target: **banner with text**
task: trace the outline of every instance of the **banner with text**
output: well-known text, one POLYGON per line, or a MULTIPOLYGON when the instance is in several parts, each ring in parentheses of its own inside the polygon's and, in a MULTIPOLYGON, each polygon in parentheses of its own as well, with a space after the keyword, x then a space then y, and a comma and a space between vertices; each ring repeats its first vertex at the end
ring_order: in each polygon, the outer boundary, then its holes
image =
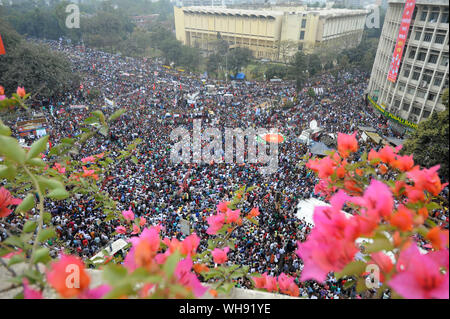
POLYGON ((390 66, 388 76, 388 80, 394 83, 396 82, 405 44, 407 38, 412 17, 414 11, 415 5, 416 0, 406 0, 406 1, 402 18, 399 31, 390 66))

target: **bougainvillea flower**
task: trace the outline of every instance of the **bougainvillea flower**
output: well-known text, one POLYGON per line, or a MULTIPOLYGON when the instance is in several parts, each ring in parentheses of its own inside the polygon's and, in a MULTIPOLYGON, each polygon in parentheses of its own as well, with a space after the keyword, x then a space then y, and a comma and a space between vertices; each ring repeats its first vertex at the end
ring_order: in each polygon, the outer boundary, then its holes
POLYGON ((142 226, 144 226, 145 225, 147 221, 145 217, 140 217, 139 225, 142 226))
POLYGON ((380 275, 380 282, 384 282, 385 277, 383 276, 390 273, 394 267, 394 265, 390 257, 385 254, 382 252, 375 252, 377 253, 373 253, 369 256, 371 256, 372 262, 368 262, 378 265, 379 268, 381 272, 380 275))
POLYGON ((96 180, 98 180, 98 176, 99 175, 95 174, 95 170, 92 169, 92 170, 87 169, 84 165, 82 168, 83 168, 83 173, 82 177, 89 177, 89 176, 96 180))
POLYGON ((250 212, 247 216, 248 218, 252 218, 256 217, 260 215, 259 208, 257 207, 253 207, 255 208, 252 208, 250 212))
POLYGON ((153 265, 155 256, 160 246, 159 229, 156 227, 149 228, 145 228, 139 237, 135 236, 130 238, 129 240, 132 244, 132 248, 125 258, 124 263, 128 269, 133 270, 137 267, 144 267, 150 269, 153 265))
POLYGON ((200 282, 195 274, 190 271, 193 265, 192 259, 189 257, 179 261, 177 265, 174 273, 180 284, 190 289, 194 294, 198 298, 204 295, 204 294, 209 288, 202 286, 200 282))
POLYGON ((407 173, 407 177, 414 181, 414 186, 420 189, 424 189, 431 193, 433 196, 437 196, 447 184, 441 184, 439 176, 437 172, 439 169, 440 165, 436 165, 428 169, 422 169, 416 167, 407 173))
POLYGON ((449 299, 449 274, 447 271, 444 275, 440 270, 441 265, 438 264, 435 259, 428 254, 421 254, 416 244, 410 246, 407 250, 402 252, 400 256, 404 253, 408 255, 409 260, 404 270, 394 275, 388 284, 396 293, 405 298, 412 299, 429 299, 433 298, 442 299, 449 299))
POLYGON ((412 203, 416 203, 420 201, 424 201, 425 199, 425 194, 423 190, 417 187, 408 185, 405 185, 405 194, 407 198, 408 202, 412 203))
POLYGON ((255 288, 259 289, 263 289, 265 287, 266 283, 267 273, 265 273, 260 277, 252 277, 252 281, 253 280, 255 284, 255 288))
POLYGON ((4 87, 0 85, 0 95, 4 95, 5 94, 4 87))
POLYGON ((225 201, 224 202, 220 202, 217 206, 217 213, 225 213, 228 209, 227 205, 230 203, 225 201))
POLYGON ((63 174, 64 174, 66 170, 67 169, 60 164, 58 163, 54 163, 56 164, 53 166, 53 170, 54 168, 58 173, 63 174))
POLYGON ((81 159, 81 160, 83 163, 94 162, 95 162, 96 158, 93 156, 90 156, 86 157, 81 159))
POLYGON ((373 163, 371 164, 377 165, 381 160, 377 152, 373 149, 371 149, 368 155, 368 159, 371 163, 373 160, 373 163))
POLYGON ((122 216, 126 219, 124 220, 130 221, 134 220, 135 216, 131 209, 131 207, 128 208, 130 209, 122 211, 122 216))
POLYGON ((205 272, 209 272, 210 269, 204 264, 195 264, 193 265, 193 269, 196 273, 200 274, 205 272))
POLYGON ((278 285, 280 292, 290 294, 290 287, 293 283, 295 286, 294 279, 295 278, 286 275, 283 273, 281 273, 279 277, 278 275, 278 285))
POLYGON ((228 209, 226 212, 226 223, 236 223, 240 216, 240 211, 239 209, 235 210, 228 209))
POLYGON ((8 206, 13 205, 18 205, 23 201, 20 199, 12 197, 10 192, 5 188, 1 186, 0 191, 0 218, 9 216, 12 212, 12 210, 8 208, 8 206))
POLYGON ((268 276, 266 278, 264 289, 265 289, 269 292, 273 292, 278 290, 277 281, 276 277, 268 276))
POLYGON ((318 173, 318 178, 325 179, 332 175, 336 164, 335 163, 329 156, 326 157, 318 161, 316 166, 314 168, 310 168, 314 170, 318 173))
POLYGON ((17 87, 16 93, 19 97, 24 98, 26 94, 26 92, 24 88, 25 87, 17 87))
POLYGON ((133 225, 133 230, 131 234, 132 235, 134 235, 140 233, 140 227, 134 224, 133 225))
POLYGON ((403 172, 406 172, 411 170, 414 166, 414 164, 413 155, 407 155, 403 156, 397 156, 396 161, 395 159, 391 166, 403 172))
POLYGON ((29 287, 29 283, 27 278, 23 278, 23 293, 24 299, 43 299, 42 291, 36 290, 33 289, 29 287))
POLYGON ((365 191, 363 197, 354 197, 350 199, 350 201, 362 207, 365 212, 368 212, 368 216, 372 213, 376 214, 383 218, 388 219, 392 212, 394 204, 394 200, 391 192, 389 187, 385 184, 373 178, 369 185, 365 191))
POLYGON ((117 226, 115 230, 118 234, 126 234, 127 231, 125 227, 123 226, 117 226))
POLYGON ((348 157, 350 153, 356 152, 358 149, 358 144, 356 138, 356 132, 355 132, 351 135, 344 134, 342 133, 338 133, 337 141, 339 154, 344 158, 348 157))
POLYGON ((449 249, 444 249, 437 251, 433 251, 427 254, 432 259, 441 266, 445 268, 448 273, 449 269, 449 249))
POLYGON ((71 298, 80 295, 83 291, 89 287, 90 282, 90 278, 85 269, 83 261, 77 257, 69 255, 61 254, 59 261, 51 263, 51 269, 47 273, 47 281, 63 298, 71 298))
POLYGON ((78 298, 81 299, 100 299, 102 298, 112 290, 111 286, 104 284, 106 285, 101 285, 93 289, 89 289, 84 291, 80 294, 78 298))
POLYGON ((389 146, 387 145, 381 149, 377 154, 376 158, 378 158, 383 162, 392 166, 396 158, 396 156, 394 150, 389 146))
POLYGON ((297 243, 298 247, 296 251, 297 255, 303 260, 304 266, 301 275, 301 281, 305 281, 311 279, 321 282, 325 281, 329 272, 340 272, 348 263, 352 262, 355 255, 358 251, 354 241, 344 240, 338 240, 326 234, 320 233, 316 231, 317 227, 315 227, 308 237, 307 241, 302 243, 297 243))
POLYGON ((228 260, 227 255, 228 251, 229 253, 229 247, 225 247, 223 250, 218 248, 215 248, 211 253, 213 257, 214 262, 217 264, 222 264, 224 263, 228 260))
POLYGON ((200 238, 196 235, 198 234, 193 233, 185 238, 181 243, 181 253, 185 255, 194 255, 200 242, 200 238))
POLYGON ((434 249, 439 250, 444 249, 448 246, 449 242, 449 231, 447 230, 443 230, 441 227, 438 226, 434 227, 427 233, 426 237, 431 243, 434 249))
POLYGON ((403 205, 399 205, 397 212, 392 215, 390 219, 390 223, 402 231, 411 231, 413 227, 413 212, 407 208, 403 205))
POLYGON ((209 227, 207 230, 207 234, 212 235, 216 235, 218 231, 222 228, 225 222, 225 214, 218 213, 220 214, 209 216, 207 219, 208 225, 209 223, 209 227))

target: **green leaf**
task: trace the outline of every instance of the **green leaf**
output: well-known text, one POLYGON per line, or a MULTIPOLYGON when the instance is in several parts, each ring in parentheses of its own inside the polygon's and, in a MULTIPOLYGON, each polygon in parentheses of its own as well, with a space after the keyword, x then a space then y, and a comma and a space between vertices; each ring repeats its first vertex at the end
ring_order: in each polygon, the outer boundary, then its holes
POLYGON ((24 224, 23 228, 23 232, 28 233, 34 232, 37 226, 37 223, 34 221, 29 220, 24 224))
POLYGON ((0 178, 5 178, 9 180, 13 180, 15 177, 17 173, 17 170, 15 166, 9 165, 11 166, 0 165, 0 178))
POLYGON ((49 135, 45 135, 47 136, 42 137, 38 140, 33 143, 30 149, 27 154, 27 160, 33 158, 34 158, 44 151, 45 151, 49 137, 49 135))
POLYGON ((103 270, 103 277, 108 283, 116 285, 120 283, 122 280, 126 278, 127 274, 127 269, 118 265, 112 264, 108 264, 103 270))
POLYGON ((345 276, 359 275, 360 274, 364 272, 367 266, 366 262, 360 261, 353 261, 345 266, 343 270, 336 274, 336 279, 339 279, 345 276))
POLYGON ((37 237, 38 242, 43 242, 51 238, 52 238, 56 237, 56 233, 53 227, 47 227, 49 228, 42 229, 39 234, 38 239, 37 237))
POLYGON ((131 159, 132 162, 137 165, 138 163, 138 159, 134 156, 132 156, 131 159))
POLYGON ((0 154, 10 159, 15 162, 20 164, 24 164, 25 160, 26 154, 24 150, 19 144, 16 138, 0 135, 0 143, 1 147, 0 150, 0 154))
POLYGON ((373 239, 373 243, 367 244, 364 251, 366 253, 371 253, 380 251, 385 250, 389 251, 393 249, 394 248, 390 240, 385 237, 377 237, 373 239))
POLYGON ((33 261, 31 262, 35 263, 35 264, 40 262, 45 264, 51 260, 50 256, 49 255, 49 249, 45 247, 44 247, 37 249, 33 258, 33 261))
POLYGON ((44 224, 47 224, 51 222, 52 216, 49 212, 44 212, 43 219, 44 224))
POLYGON ((25 198, 20 205, 17 206, 16 211, 19 212, 23 212, 23 213, 27 212, 32 209, 35 205, 35 198, 34 194, 30 193, 25 197, 25 198))
POLYGON ((168 278, 171 278, 180 259, 181 255, 179 251, 177 250, 168 257, 163 267, 163 269, 165 273, 168 278))
POLYGON ((64 189, 57 188, 59 189, 55 189, 48 193, 47 196, 52 199, 58 200, 62 200, 67 198, 71 195, 64 189))
POLYGON ((34 158, 27 160, 26 163, 31 164, 29 165, 40 167, 44 167, 46 164, 42 159, 38 158, 34 158))
POLYGON ((13 265, 21 263, 25 261, 24 257, 21 255, 14 255, 9 259, 8 264, 9 267, 13 265))
POLYGON ((7 126, 0 122, 0 135, 7 136, 11 136, 11 129, 7 126))
POLYGON ((123 109, 120 109, 115 112, 110 116, 108 120, 109 122, 113 121, 119 117, 126 112, 126 109, 122 108, 123 109))
POLYGON ((23 244, 22 240, 18 237, 14 235, 9 237, 3 241, 3 243, 9 245, 21 248, 23 248, 23 244))

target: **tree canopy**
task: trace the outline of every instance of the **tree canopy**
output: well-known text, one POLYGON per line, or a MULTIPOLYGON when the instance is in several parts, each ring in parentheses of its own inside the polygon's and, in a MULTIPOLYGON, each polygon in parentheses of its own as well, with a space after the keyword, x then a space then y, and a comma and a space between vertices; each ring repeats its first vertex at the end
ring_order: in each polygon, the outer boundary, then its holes
POLYGON ((414 161, 420 165, 427 167, 431 167, 440 164, 441 166, 439 172, 442 178, 447 181, 449 180, 449 91, 447 87, 442 96, 442 101, 446 108, 443 112, 434 112, 430 118, 420 123, 418 127, 405 143, 402 152, 405 154, 414 154, 414 161))

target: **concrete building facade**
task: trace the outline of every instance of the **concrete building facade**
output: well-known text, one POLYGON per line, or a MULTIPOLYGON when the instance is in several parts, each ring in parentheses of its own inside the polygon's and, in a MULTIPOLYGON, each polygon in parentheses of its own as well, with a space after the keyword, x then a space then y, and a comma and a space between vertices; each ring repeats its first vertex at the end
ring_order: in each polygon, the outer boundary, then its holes
POLYGON ((303 50, 306 54, 312 53, 318 48, 323 49, 327 47, 337 47, 348 48, 356 46, 360 43, 368 10, 328 9, 306 10, 302 7, 296 10, 283 7, 274 7, 269 9, 251 10, 218 8, 212 7, 174 7, 176 33, 177 39, 187 45, 197 47, 205 51, 212 51, 219 34, 221 38, 227 41, 231 47, 245 47, 251 50, 255 58, 281 61, 283 43, 290 43, 288 55, 292 56, 299 50, 303 50))
POLYGON ((402 124, 414 127, 421 121, 430 117, 433 112, 442 111, 444 107, 441 101, 441 96, 444 89, 448 87, 449 63, 449 5, 447 0, 416 0, 415 6, 398 73, 395 83, 388 80, 388 74, 400 26, 405 5, 405 0, 390 0, 372 71, 368 89, 369 98, 374 106, 391 118, 402 124))

